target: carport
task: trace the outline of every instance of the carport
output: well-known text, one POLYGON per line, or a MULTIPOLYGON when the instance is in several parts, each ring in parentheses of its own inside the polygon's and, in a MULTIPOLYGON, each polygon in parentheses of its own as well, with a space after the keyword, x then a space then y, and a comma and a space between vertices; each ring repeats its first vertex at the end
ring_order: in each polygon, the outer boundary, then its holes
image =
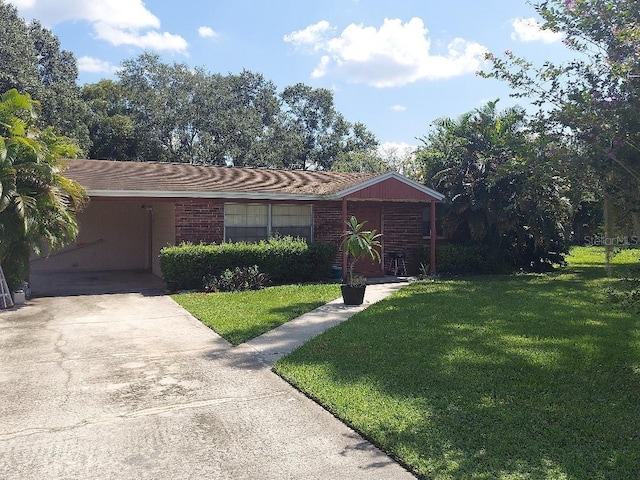
POLYGON ((32 259, 31 268, 33 273, 49 272, 88 271, 146 271, 161 276, 158 254, 163 246, 174 243, 175 236, 174 205, 172 201, 160 201, 156 199, 92 197, 88 208, 78 215, 80 230, 79 236, 72 245, 47 257, 32 259))

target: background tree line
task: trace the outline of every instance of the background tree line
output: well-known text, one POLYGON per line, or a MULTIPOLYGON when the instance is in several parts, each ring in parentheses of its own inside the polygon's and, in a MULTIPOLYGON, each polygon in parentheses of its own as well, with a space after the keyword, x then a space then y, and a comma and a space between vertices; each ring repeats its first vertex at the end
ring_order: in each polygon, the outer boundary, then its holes
MULTIPOLYGON (((349 169, 350 158, 370 157, 378 145, 376 137, 361 123, 350 123, 336 110, 332 91, 299 83, 278 91, 275 85, 258 73, 247 71, 226 75, 211 73, 179 63, 165 64, 158 55, 146 53, 124 62, 116 80, 104 80, 81 87, 77 85, 78 71, 75 57, 71 52, 62 50, 58 38, 36 21, 27 24, 18 14, 16 9, 0 0, 0 85, 0 93, 14 88, 29 95, 41 105, 40 126, 54 126, 59 133, 74 139, 85 156, 91 158, 144 161, 165 161, 200 164, 299 169, 330 170, 334 164, 343 169, 349 169)), ((369 160, 367 168, 385 168, 369 160)))

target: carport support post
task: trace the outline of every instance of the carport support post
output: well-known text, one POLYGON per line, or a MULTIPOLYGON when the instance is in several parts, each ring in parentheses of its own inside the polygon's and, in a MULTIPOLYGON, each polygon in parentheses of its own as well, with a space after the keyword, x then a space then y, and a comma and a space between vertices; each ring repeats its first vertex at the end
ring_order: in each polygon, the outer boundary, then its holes
POLYGON ((432 199, 430 203, 430 256, 431 274, 434 275, 436 274, 436 212, 436 205, 435 199, 432 199))
MULTIPOLYGON (((346 197, 343 197, 342 202, 342 227, 344 230, 347 220, 347 201, 346 197)), ((342 263, 342 271, 343 279, 347 279, 347 256, 343 248, 342 263)))

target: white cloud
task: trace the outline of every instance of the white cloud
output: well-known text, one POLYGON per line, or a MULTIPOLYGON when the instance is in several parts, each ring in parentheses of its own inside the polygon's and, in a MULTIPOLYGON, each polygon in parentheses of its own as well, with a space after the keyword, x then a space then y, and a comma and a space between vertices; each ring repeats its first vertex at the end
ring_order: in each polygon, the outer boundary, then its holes
POLYGON ((77 61, 79 71, 84 72, 93 73, 112 74, 116 73, 120 68, 106 61, 87 56, 79 57, 77 61))
POLYGON ((417 147, 403 142, 385 142, 378 146, 377 152, 381 157, 386 159, 391 158, 401 158, 403 159, 411 156, 415 151, 417 147))
POLYGON ((57 0, 53 3, 49 0, 15 0, 11 2, 20 10, 20 14, 28 18, 36 18, 48 27, 67 21, 85 21, 92 24, 97 38, 104 40, 114 45, 130 45, 147 49, 173 51, 186 54, 188 43, 178 35, 159 31, 161 24, 159 19, 147 9, 142 0, 105 0, 97 1, 75 0, 57 0))
POLYGON ((564 37, 562 32, 554 32, 550 30, 543 29, 540 23, 533 17, 529 18, 519 18, 513 19, 511 23, 513 28, 511 36, 513 40, 524 42, 530 42, 541 41, 545 43, 552 43, 560 40, 564 37))
POLYGON ((135 30, 122 29, 113 26, 107 23, 99 22, 93 26, 99 38, 106 40, 110 43, 115 46, 127 45, 136 46, 142 49, 163 50, 186 53, 188 47, 188 43, 181 36, 168 33, 167 32, 149 31, 145 33, 135 30))
POLYGON ((376 153, 382 159, 394 170, 406 175, 413 176, 417 169, 415 165, 415 155, 417 147, 403 142, 386 142, 378 146, 376 153))
POLYGON ((292 33, 284 36, 284 42, 291 43, 297 47, 303 48, 310 46, 316 51, 321 50, 329 33, 335 29, 328 22, 324 20, 309 26, 302 30, 292 32, 292 33))
POLYGON ((352 24, 346 27, 339 36, 332 35, 334 30, 325 20, 284 37, 285 41, 299 47, 309 47, 312 51, 324 53, 312 75, 316 78, 332 73, 340 75, 355 83, 363 83, 377 87, 392 87, 401 86, 424 79, 433 80, 444 79, 475 72, 480 67, 487 49, 482 45, 459 38, 454 39, 447 47, 446 54, 431 54, 431 41, 421 18, 414 18, 405 24, 399 19, 385 19, 382 26, 378 29, 374 27, 352 24))
POLYGON ((13 4, 16 8, 20 9, 31 8, 36 3, 35 0, 13 0, 9 2, 7 2, 13 4))
POLYGON ((397 104, 390 107, 391 110, 395 112, 403 112, 407 110, 407 108, 406 106, 397 104))
POLYGON ((326 55, 321 57, 320 61, 317 67, 312 71, 311 76, 313 78, 319 78, 325 76, 331 61, 331 58, 326 55))
POLYGON ((205 38, 215 38, 219 36, 220 35, 211 28, 211 27, 206 26, 202 26, 198 28, 198 33, 200 37, 205 38))

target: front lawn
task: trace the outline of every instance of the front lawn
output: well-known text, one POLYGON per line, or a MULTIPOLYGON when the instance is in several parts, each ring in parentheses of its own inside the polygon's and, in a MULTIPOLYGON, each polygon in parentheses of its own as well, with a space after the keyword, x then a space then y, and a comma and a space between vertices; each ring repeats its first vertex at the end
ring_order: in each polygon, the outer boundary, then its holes
MULTIPOLYGON (((637 307, 606 303, 611 291, 621 280, 603 278, 603 249, 575 249, 568 268, 550 275, 489 276, 413 283, 388 299, 374 305, 278 361, 275 371, 425 479, 640 479, 640 315, 637 307)), ((625 250, 614 258, 614 268, 623 275, 632 267, 636 275, 640 250, 625 250)))
POLYGON ((261 290, 238 292, 204 293, 187 293, 171 295, 174 300, 193 315, 234 345, 238 345, 339 297, 340 289, 338 284, 307 284, 305 285, 289 285, 269 287, 261 290))

